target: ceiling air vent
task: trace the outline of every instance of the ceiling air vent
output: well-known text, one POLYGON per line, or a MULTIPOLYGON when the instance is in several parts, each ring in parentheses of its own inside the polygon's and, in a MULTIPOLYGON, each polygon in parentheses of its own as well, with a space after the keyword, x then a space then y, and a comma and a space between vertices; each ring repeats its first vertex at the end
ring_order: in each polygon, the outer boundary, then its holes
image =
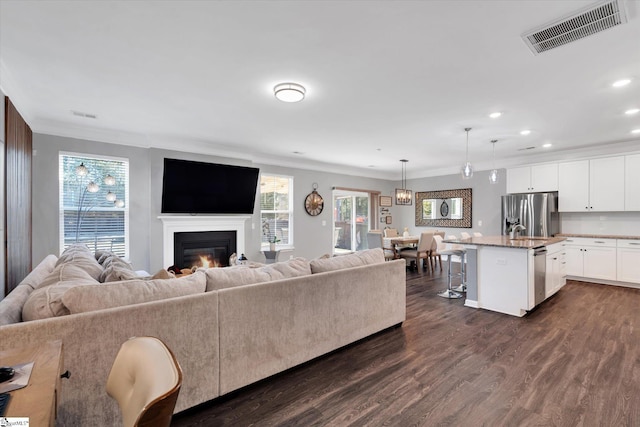
POLYGON ((624 0, 610 0, 605 2, 600 2, 587 8, 523 34, 522 38, 535 55, 575 41, 627 22, 627 17, 624 5, 624 0))

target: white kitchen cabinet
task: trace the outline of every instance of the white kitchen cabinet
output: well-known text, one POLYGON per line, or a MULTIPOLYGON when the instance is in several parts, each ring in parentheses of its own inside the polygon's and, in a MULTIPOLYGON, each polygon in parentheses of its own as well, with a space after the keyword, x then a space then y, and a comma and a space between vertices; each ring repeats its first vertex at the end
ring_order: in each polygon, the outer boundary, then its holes
POLYGON ((548 298, 554 294, 566 284, 566 265, 564 243, 559 243, 553 245, 547 246, 546 267, 546 281, 545 285, 546 293, 546 298, 548 298))
POLYGON ((619 239, 617 242, 617 280, 619 281, 640 284, 640 240, 625 240, 619 239))
POLYGON ((507 169, 507 193, 547 192, 552 191, 558 191, 558 164, 548 164, 520 167, 507 169))
POLYGON ((616 239, 568 238, 565 242, 566 275, 580 278, 587 278, 617 281, 617 262, 616 239))
POLYGON ((640 211, 640 154, 630 155, 625 156, 625 211, 640 211))
POLYGON ((625 211, 625 156, 619 156, 587 160, 559 163, 558 168, 558 208, 560 212, 574 212, 595 211, 602 212, 625 211))

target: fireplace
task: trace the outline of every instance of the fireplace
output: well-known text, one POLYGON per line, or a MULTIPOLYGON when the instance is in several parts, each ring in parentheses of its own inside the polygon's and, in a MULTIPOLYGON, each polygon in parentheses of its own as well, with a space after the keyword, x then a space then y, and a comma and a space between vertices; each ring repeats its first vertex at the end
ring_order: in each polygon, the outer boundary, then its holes
POLYGON ((245 222, 251 218, 249 215, 235 215, 231 216, 213 215, 198 215, 194 216, 172 215, 162 215, 157 218, 162 221, 163 227, 163 245, 162 252, 164 269, 175 264, 174 251, 175 247, 174 242, 174 235, 185 232, 218 231, 233 231, 236 233, 235 250, 236 254, 245 253, 245 222))
POLYGON ((179 268, 206 267, 224 267, 229 265, 229 258, 231 254, 236 253, 236 231, 230 230, 226 231, 210 231, 188 232, 179 232, 174 234, 174 265, 179 268))

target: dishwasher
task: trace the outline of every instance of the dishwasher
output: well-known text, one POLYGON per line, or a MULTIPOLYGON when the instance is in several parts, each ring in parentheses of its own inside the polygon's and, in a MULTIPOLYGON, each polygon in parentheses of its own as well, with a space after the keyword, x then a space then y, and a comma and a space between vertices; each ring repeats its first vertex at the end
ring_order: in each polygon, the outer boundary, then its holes
POLYGON ((546 247, 534 248, 534 306, 536 306, 545 300, 546 294, 546 257, 547 251, 546 247))

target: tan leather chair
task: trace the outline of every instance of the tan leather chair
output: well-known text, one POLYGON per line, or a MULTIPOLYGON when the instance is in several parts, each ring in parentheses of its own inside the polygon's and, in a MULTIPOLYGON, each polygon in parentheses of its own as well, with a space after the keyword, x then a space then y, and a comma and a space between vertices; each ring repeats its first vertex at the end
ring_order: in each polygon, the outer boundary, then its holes
POLYGON ((133 337, 123 343, 114 361, 107 381, 106 388, 107 393, 118 402, 122 415, 124 427, 142 426, 155 427, 169 427, 182 381, 182 371, 175 357, 162 341, 154 337, 133 337))
POLYGON ((378 248, 382 248, 384 252, 385 260, 391 260, 395 258, 395 254, 392 248, 384 247, 384 242, 382 232, 373 230, 367 233, 367 237, 368 247, 370 249, 378 248))
MULTIPOLYGON (((432 249, 434 232, 432 231, 421 233, 417 246, 413 249, 410 248, 402 250, 398 255, 402 258, 415 260, 417 269, 420 265, 420 261, 423 260, 423 269, 428 269, 430 264, 430 258, 432 249)), ((433 266, 430 267, 433 271, 433 266)))
POLYGON ((434 239, 432 247, 431 257, 434 268, 439 264, 441 271, 442 269, 442 251, 446 249, 446 244, 441 243, 445 236, 445 232, 438 231, 434 233, 434 239), (440 239, 437 239, 436 236, 440 236, 440 239))
POLYGON ((393 228, 388 228, 384 230, 384 237, 389 238, 394 237, 398 237, 398 233, 397 229, 393 228))

